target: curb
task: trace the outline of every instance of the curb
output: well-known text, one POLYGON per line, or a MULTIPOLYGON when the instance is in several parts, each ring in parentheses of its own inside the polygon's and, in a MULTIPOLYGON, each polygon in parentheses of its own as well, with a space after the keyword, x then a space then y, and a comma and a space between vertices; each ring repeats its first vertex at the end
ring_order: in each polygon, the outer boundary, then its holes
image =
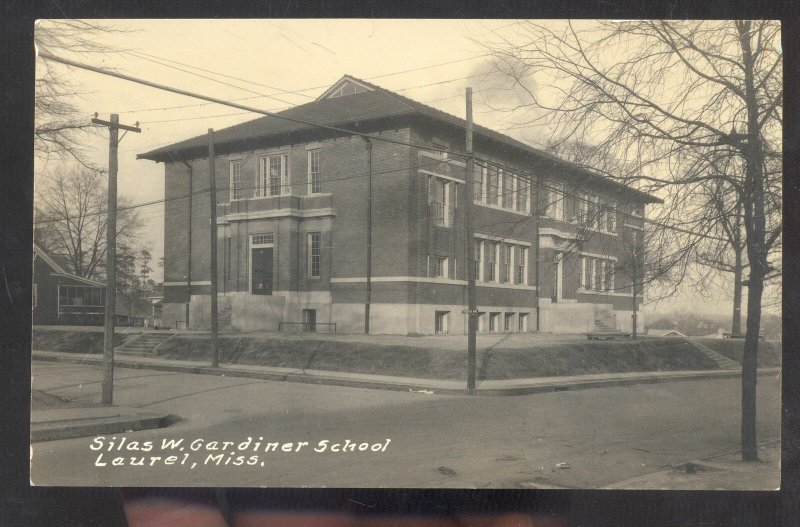
MULTIPOLYGON (((162 364, 122 359, 115 359, 115 367, 194 374, 244 378, 371 389, 424 392, 429 394, 452 395, 463 395, 467 393, 466 388, 457 387, 467 381, 435 381, 431 383, 398 381, 390 377, 385 380, 350 378, 334 374, 326 375, 302 373, 261 371, 172 364, 162 364), (441 386, 444 382, 451 386, 441 386)), ((481 388, 481 382, 476 388, 476 395, 491 396, 509 396, 610 387, 677 381, 700 380, 741 377, 741 372, 737 370, 710 370, 701 372, 686 372, 644 373, 640 376, 633 377, 560 381, 550 378, 540 383, 525 384, 481 388)), ((75 358, 51 352, 33 351, 31 357, 35 360, 91 365, 102 365, 102 358, 75 358)), ((765 368, 758 371, 759 376, 777 374, 781 368, 765 368)), ((483 383, 496 383, 499 381, 483 381, 483 383)))
POLYGON ((40 442, 101 435, 114 434, 166 427, 169 423, 169 416, 154 414, 153 415, 132 417, 120 416, 91 419, 84 423, 79 420, 54 421, 39 423, 32 423, 30 433, 30 442, 40 442))

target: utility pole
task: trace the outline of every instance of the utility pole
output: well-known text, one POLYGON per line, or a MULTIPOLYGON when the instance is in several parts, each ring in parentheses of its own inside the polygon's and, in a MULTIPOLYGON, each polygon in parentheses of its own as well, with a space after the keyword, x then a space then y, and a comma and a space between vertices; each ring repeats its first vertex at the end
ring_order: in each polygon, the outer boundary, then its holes
POLYGON ((122 138, 119 137, 119 129, 140 133, 138 122, 133 126, 119 124, 119 114, 111 114, 110 121, 99 120, 96 113, 91 122, 98 125, 105 126, 109 129, 109 149, 107 221, 106 258, 106 289, 104 319, 104 346, 103 359, 104 373, 102 385, 102 404, 108 406, 113 405, 114 333, 116 305, 116 222, 118 155, 118 145, 122 138))
POLYGON ((633 247, 632 270, 633 279, 632 280, 632 329, 631 336, 633 339, 637 338, 638 312, 637 282, 639 278, 639 264, 638 260, 640 252, 639 247, 639 233, 635 229, 633 232, 633 247))
POLYGON ((372 285, 371 281, 372 275, 372 178, 372 143, 369 138, 365 138, 366 142, 368 157, 368 187, 367 210, 367 239, 366 243, 367 247, 366 262, 366 292, 365 315, 365 334, 370 334, 370 313, 372 293, 372 285))
POLYGON ((529 197, 532 211, 535 216, 534 221, 535 229, 534 238, 535 242, 533 246, 534 253, 535 271, 536 305, 536 333, 541 332, 540 283, 540 247, 539 238, 541 213, 540 215, 539 200, 540 192, 538 175, 532 175, 531 178, 533 189, 533 195, 529 197))
POLYGON ((468 320, 468 354, 467 391, 470 395, 475 393, 476 377, 476 348, 477 314, 474 255, 475 251, 474 220, 473 216, 474 190, 473 127, 472 102, 472 87, 466 87, 466 151, 465 196, 466 202, 465 206, 467 262, 467 290, 468 306, 467 310, 468 320))
POLYGON ((211 366, 216 369, 219 365, 218 320, 217 292, 218 288, 217 283, 217 233, 216 200, 215 163, 214 138, 214 132, 212 128, 208 128, 208 137, 209 175, 210 201, 210 240, 211 256, 210 260, 211 288, 211 319, 212 341, 212 359, 211 366))

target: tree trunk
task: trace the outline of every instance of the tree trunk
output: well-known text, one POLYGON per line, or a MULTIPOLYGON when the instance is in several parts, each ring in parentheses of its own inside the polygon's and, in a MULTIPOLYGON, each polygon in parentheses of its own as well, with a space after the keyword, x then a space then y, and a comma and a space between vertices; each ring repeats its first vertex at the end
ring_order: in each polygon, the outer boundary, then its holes
POLYGON ((735 248, 734 279, 733 306, 731 329, 731 334, 741 334, 741 316, 742 294, 743 287, 742 283, 743 277, 742 248, 735 248))
POLYGON ((741 429, 742 457, 743 461, 758 461, 756 426, 756 396, 757 374, 757 360, 761 312, 761 301, 763 290, 763 277, 753 277, 752 271, 748 289, 746 333, 742 369, 742 410, 741 429))

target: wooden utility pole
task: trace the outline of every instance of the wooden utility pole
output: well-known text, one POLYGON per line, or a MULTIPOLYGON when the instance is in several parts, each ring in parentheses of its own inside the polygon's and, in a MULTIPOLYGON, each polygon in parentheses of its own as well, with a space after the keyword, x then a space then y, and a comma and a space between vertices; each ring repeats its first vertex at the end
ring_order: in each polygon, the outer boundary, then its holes
POLYGON ((119 114, 111 114, 110 121, 99 120, 96 113, 92 123, 108 127, 109 131, 109 152, 107 214, 106 265, 106 289, 104 319, 104 346, 103 359, 104 373, 102 385, 102 404, 108 406, 113 405, 114 336, 116 300, 116 216, 118 159, 119 129, 141 133, 137 122, 135 126, 119 125, 119 114))
POLYGON ((633 277, 632 282, 632 325, 631 338, 636 339, 638 334, 637 328, 638 326, 638 292, 637 285, 639 278, 639 256, 641 253, 639 245, 640 243, 639 232, 635 230, 633 232, 633 245, 632 272, 633 277))
POLYGON ((366 243, 367 247, 366 262, 366 291, 365 314, 365 334, 370 334, 370 314, 372 294, 372 285, 371 281, 372 275, 372 202, 373 198, 372 193, 372 143, 369 138, 365 137, 368 155, 368 186, 367 209, 367 238, 366 243))
POLYGON ((535 272, 534 277, 535 281, 536 301, 536 333, 541 331, 540 283, 540 246, 539 239, 541 215, 539 211, 540 181, 538 175, 531 175, 531 185, 533 188, 533 194, 528 196, 534 216, 534 242, 533 246, 535 267, 535 272))
POLYGON ((217 233, 216 200, 215 163, 214 138, 214 132, 212 128, 208 128, 208 137, 209 173, 210 203, 210 243, 211 255, 210 259, 211 303, 212 358, 211 366, 216 369, 219 365, 218 322, 217 292, 218 288, 217 281, 217 233))
POLYGON ((467 290, 468 306, 467 310, 468 320, 468 354, 467 391, 470 395, 475 393, 476 377, 476 349, 477 315, 474 256, 475 250, 474 221, 473 215, 474 199, 474 175, 473 138, 472 93, 471 87, 466 87, 466 155, 467 153, 465 180, 465 210, 467 262, 467 290))

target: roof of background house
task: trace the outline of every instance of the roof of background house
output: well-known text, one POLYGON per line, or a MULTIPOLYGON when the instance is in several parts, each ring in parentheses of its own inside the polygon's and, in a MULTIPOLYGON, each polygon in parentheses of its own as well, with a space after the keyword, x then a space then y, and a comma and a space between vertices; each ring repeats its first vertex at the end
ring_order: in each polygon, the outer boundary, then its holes
POLYGON ((69 271, 69 264, 66 259, 61 256, 48 253, 34 242, 33 246, 34 254, 39 257, 51 267, 56 275, 67 277, 93 286, 101 287, 105 287, 105 284, 94 280, 79 276, 69 271))
MULTIPOLYGON (((214 144, 219 145, 315 128, 318 124, 341 127, 351 123, 405 115, 421 115, 463 128, 467 125, 465 120, 350 75, 345 75, 316 100, 240 124, 214 131, 214 144), (344 82, 352 82, 369 87, 369 91, 365 91, 333 98, 325 98, 335 87, 344 82), (309 124, 285 119, 281 117, 314 123, 309 124)), ((474 124, 474 134, 502 143, 537 157, 541 161, 550 162, 619 188, 625 188, 646 202, 653 203, 663 202, 659 198, 619 183, 589 169, 562 159, 494 130, 474 124)), ((207 149, 208 137, 206 134, 162 147, 137 155, 137 159, 147 159, 155 161, 171 161, 176 154, 183 151, 207 149)))
POLYGON ((660 329, 648 328, 646 334, 652 336, 677 336, 684 337, 687 336, 677 330, 671 329, 660 329))

